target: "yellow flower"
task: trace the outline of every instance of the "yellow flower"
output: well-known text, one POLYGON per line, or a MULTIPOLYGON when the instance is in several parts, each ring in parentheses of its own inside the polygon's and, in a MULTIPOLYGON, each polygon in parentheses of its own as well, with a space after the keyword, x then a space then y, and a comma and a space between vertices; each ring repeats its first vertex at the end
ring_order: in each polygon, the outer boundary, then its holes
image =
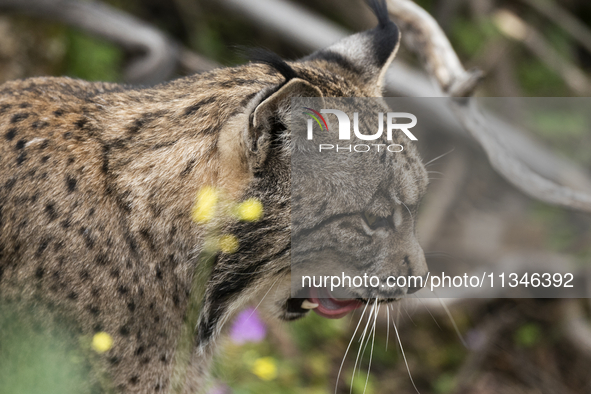
POLYGON ((214 218, 217 203, 219 198, 219 192, 212 187, 208 186, 203 188, 198 192, 195 204, 192 211, 192 219, 196 222, 200 222, 205 223, 209 221, 214 218))
POLYGON ((255 199, 249 199, 239 204, 236 208, 237 215, 240 220, 249 221, 257 221, 262 217, 263 213, 263 205, 259 200, 255 199))
POLYGON ((265 357, 263 358, 259 358, 254 361, 252 368, 252 372, 256 375, 261 379, 267 381, 274 380, 277 376, 277 368, 275 360, 271 357, 265 357))
POLYGON ((224 253, 229 254, 235 253, 238 249, 239 245, 239 243, 236 237, 230 234, 226 234, 221 237, 219 241, 219 246, 220 250, 224 253))
POLYGON ((112 347, 113 343, 113 339, 108 333, 104 332, 100 332, 95 334, 92 340, 92 344, 91 345, 94 350, 98 353, 103 353, 107 351, 112 347))

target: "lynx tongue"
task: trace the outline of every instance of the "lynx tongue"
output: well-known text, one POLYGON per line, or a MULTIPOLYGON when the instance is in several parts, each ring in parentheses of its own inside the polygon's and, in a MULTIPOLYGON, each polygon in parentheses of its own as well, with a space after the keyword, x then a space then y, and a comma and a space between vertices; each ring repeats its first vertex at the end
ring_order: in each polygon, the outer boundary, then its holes
POLYGON ((364 304, 356 299, 341 300, 333 298, 330 294, 327 289, 319 289, 313 288, 311 291, 311 296, 308 301, 319 305, 313 310, 319 315, 326 318, 337 319, 343 317, 353 310, 358 308, 364 304))

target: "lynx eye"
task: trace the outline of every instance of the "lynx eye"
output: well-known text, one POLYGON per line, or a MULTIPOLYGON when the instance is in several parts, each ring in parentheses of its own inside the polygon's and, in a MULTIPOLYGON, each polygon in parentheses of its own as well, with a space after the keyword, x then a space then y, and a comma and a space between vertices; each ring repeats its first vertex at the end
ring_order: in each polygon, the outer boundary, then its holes
POLYGON ((402 220, 399 210, 395 210, 392 214, 387 217, 378 216, 366 211, 362 215, 364 220, 369 227, 373 230, 377 229, 379 227, 391 227, 396 228, 401 224, 402 220))
POLYGON ((363 215, 366 222, 370 227, 372 227, 378 219, 378 216, 372 214, 368 212, 364 212, 364 214, 363 215))

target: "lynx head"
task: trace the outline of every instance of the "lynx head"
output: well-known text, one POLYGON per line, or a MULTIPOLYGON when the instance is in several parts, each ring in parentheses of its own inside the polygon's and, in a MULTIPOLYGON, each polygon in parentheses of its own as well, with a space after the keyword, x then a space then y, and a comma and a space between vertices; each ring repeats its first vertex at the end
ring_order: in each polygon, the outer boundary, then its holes
MULTIPOLYGON (((397 26, 389 19, 385 2, 377 0, 370 3, 380 22, 376 28, 349 37, 298 61, 287 63, 275 56, 266 54, 259 57, 259 62, 270 65, 272 72, 282 74, 283 81, 259 92, 247 107, 248 121, 242 124, 240 139, 251 180, 242 198, 256 198, 264 204, 264 217, 256 223, 236 223, 226 229, 238 238, 241 245, 236 253, 218 256, 207 296, 206 310, 201 322, 200 335, 203 339, 241 305, 233 300, 264 299, 260 308, 283 320, 292 320, 305 315, 313 304, 318 304, 316 311, 325 317, 339 317, 371 299, 391 300, 413 290, 407 287, 367 292, 351 290, 348 300, 334 300, 336 296, 323 291, 310 293, 292 288, 290 280, 292 265, 307 270, 316 267, 339 274, 343 265, 383 278, 392 275, 425 275, 427 270, 423 253, 416 239, 415 222, 418 204, 426 188, 427 174, 414 146, 402 135, 395 135, 391 141, 386 141, 386 133, 373 144, 404 144, 404 151, 395 153, 384 150, 367 155, 361 163, 348 154, 318 156, 306 147, 306 122, 297 121, 303 109, 294 105, 294 98, 310 98, 325 108, 337 108, 353 116, 353 112, 360 112, 358 128, 364 130, 376 130, 377 119, 364 116, 363 112, 390 112, 381 98, 384 74, 398 50, 400 35, 397 26), (347 97, 379 97, 364 102, 365 109, 335 99, 347 97), (292 164, 295 155, 303 159, 292 164), (292 247, 291 238, 299 241, 292 247)), ((317 130, 318 143, 335 137, 328 132, 317 130)), ((336 131, 336 117, 326 115, 328 128, 336 131)), ((353 137, 349 144, 367 143, 353 137)), ((310 270, 306 275, 316 275, 318 271, 310 270)))

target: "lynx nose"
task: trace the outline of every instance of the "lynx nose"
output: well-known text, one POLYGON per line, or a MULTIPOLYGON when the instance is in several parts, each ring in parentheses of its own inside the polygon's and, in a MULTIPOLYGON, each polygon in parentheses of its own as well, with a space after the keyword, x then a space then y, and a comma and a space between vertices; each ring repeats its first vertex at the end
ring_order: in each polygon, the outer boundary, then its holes
POLYGON ((404 263, 408 270, 408 281, 407 294, 412 294, 416 292, 425 286, 426 286, 426 281, 428 277, 428 269, 424 253, 421 247, 416 243, 417 250, 417 254, 415 258, 411 260, 407 254, 404 258, 404 263))

